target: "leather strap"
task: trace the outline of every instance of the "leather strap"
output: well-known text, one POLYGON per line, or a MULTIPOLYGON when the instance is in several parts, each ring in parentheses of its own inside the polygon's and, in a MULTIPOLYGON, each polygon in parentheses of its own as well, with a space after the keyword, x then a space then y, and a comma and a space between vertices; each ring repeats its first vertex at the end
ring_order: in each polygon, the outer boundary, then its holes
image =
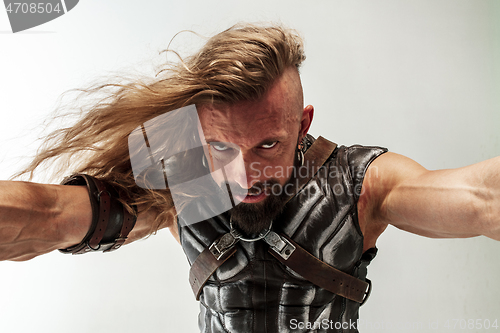
POLYGON ((127 211, 125 207, 123 207, 123 217, 124 215, 122 227, 119 236, 115 239, 115 243, 108 249, 103 251, 104 252, 109 252, 114 251, 121 247, 125 242, 128 236, 128 235, 135 225, 135 224, 137 217, 133 215, 132 215, 127 211))
POLYGON ((92 179, 97 189, 97 199, 99 204, 98 213, 97 224, 95 228, 94 232, 87 244, 88 247, 93 250, 99 250, 101 241, 107 228, 108 224, 111 205, 111 197, 109 193, 104 185, 100 180, 96 179, 92 179))
MULTIPOLYGON (((224 235, 215 241, 198 256, 191 266, 189 276, 189 281, 197 300, 199 300, 199 296, 204 285, 217 269, 231 256, 237 251, 234 243, 226 249, 227 253, 218 259, 214 255, 210 250, 224 235)), ((311 146, 304 155, 304 166, 300 167, 296 175, 294 193, 298 193, 303 187, 317 172, 323 165, 336 148, 336 144, 320 136, 311 146), (302 170, 307 172, 299 172, 302 170)), ((290 196, 289 200, 294 197, 290 196)))
POLYGON ((116 250, 123 245, 129 233, 133 228, 136 221, 136 217, 128 212, 118 199, 119 196, 116 190, 110 185, 94 177, 84 174, 75 174, 63 180, 62 185, 86 185, 88 189, 92 212, 92 223, 90 228, 86 235, 80 243, 65 249, 58 250, 63 253, 81 254, 93 251, 101 251, 108 252, 116 250))
POLYGON ((216 270, 219 267, 236 252, 236 247, 232 246, 225 254, 225 255, 217 259, 208 247, 198 256, 193 264, 190 269, 189 278, 189 282, 197 301, 201 293, 203 287, 206 283, 210 277, 216 270))
POLYGON ((359 303, 364 303, 369 294, 370 288, 370 284, 341 271, 329 265, 318 259, 304 249, 285 234, 279 234, 289 241, 295 248, 288 257, 287 259, 271 248, 269 248, 269 252, 282 263, 309 281, 322 288, 341 296, 359 303))
MULTIPOLYGON (((309 148, 304 155, 304 163, 302 167, 299 167, 296 173, 295 183, 295 187, 294 194, 298 193, 309 181, 319 170, 324 164, 333 152, 337 146, 337 144, 330 141, 321 136, 319 136, 313 143, 309 148)), ((289 201, 292 197, 294 196, 290 196, 289 201)))

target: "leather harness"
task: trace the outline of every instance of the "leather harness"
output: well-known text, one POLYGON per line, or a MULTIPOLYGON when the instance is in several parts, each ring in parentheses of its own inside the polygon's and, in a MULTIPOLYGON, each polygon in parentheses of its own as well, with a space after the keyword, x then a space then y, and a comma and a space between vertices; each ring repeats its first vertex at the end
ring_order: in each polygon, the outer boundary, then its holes
MULTIPOLYGON (((279 261, 312 283, 333 293, 362 304, 366 302, 371 290, 371 284, 370 280, 363 281, 337 269, 318 259, 304 249, 286 235, 282 233, 279 234, 269 229, 252 241, 261 239, 270 245, 269 252, 279 261)), ((234 229, 219 237, 197 257, 190 269, 189 282, 198 301, 203 287, 215 271, 229 258, 237 251, 236 245, 242 238, 234 229)), ((312 168, 304 176, 299 172, 295 183, 294 194, 298 193, 311 178, 316 174, 336 148, 336 144, 320 136, 304 154, 304 163, 312 168)))

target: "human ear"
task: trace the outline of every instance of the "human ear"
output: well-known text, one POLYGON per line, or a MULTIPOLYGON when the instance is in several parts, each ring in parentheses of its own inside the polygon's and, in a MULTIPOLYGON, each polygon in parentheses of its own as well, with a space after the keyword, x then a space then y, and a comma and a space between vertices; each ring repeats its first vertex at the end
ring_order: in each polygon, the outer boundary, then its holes
POLYGON ((300 125, 300 129, 299 133, 300 137, 301 138, 305 137, 310 127, 313 118, 314 112, 314 107, 311 105, 307 105, 304 109, 302 113, 301 121, 300 125))

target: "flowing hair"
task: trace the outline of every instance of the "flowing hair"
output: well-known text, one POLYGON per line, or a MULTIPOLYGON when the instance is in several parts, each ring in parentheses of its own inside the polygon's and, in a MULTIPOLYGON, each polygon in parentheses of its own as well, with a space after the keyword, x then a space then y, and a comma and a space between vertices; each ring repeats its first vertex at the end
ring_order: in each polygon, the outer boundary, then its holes
POLYGON ((177 215, 169 190, 155 190, 139 187, 134 180, 128 148, 128 136, 136 128, 145 122, 162 114, 191 104, 200 105, 214 103, 230 104, 242 101, 259 99, 286 68, 293 66, 298 68, 305 59, 302 40, 296 31, 277 25, 266 26, 250 24, 238 24, 210 38, 198 52, 176 63, 170 63, 153 78, 117 84, 109 83, 82 90, 84 97, 93 101, 88 107, 82 108, 79 119, 73 126, 57 130, 47 135, 32 162, 15 176, 28 175, 31 181, 36 170, 43 166, 52 166, 56 161, 60 167, 56 173, 60 176, 62 170, 74 173, 85 173, 107 181, 128 194, 127 202, 122 201, 131 213, 131 205, 141 206, 140 211, 154 210, 156 218, 150 233, 156 232, 163 223, 171 222, 177 215))

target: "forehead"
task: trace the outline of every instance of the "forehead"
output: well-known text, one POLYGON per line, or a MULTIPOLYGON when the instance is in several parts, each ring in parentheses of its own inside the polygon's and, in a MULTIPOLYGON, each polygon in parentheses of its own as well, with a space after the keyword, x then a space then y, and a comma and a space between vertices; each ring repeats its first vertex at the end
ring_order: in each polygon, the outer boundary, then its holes
POLYGON ((272 85, 260 100, 252 101, 246 101, 233 104, 211 104, 198 106, 198 112, 204 135, 207 141, 223 141, 235 143, 241 146, 251 145, 258 141, 274 138, 283 141, 298 124, 303 105, 302 98, 302 90, 296 69, 291 69, 284 72, 272 85))

